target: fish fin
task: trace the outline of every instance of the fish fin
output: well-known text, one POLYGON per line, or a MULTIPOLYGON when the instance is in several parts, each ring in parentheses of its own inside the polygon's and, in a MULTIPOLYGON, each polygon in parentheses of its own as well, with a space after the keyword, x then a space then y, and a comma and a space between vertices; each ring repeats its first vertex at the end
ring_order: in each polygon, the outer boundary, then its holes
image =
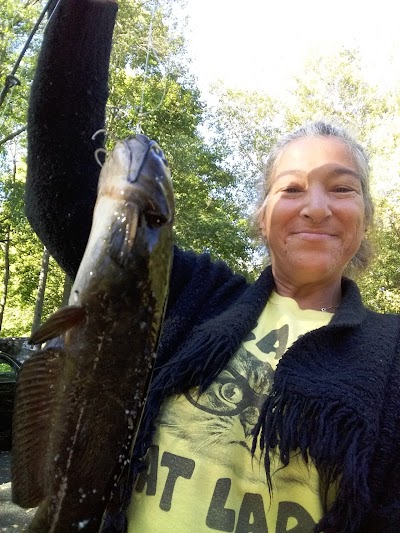
POLYGON ((29 341, 32 344, 40 344, 50 339, 60 336, 73 327, 81 323, 87 315, 84 307, 78 306, 67 306, 60 309, 50 316, 48 320, 42 324, 36 332, 32 336, 29 341))
POLYGON ((110 256, 116 263, 122 267, 125 267, 129 259, 131 251, 134 245, 139 217, 139 210, 132 204, 127 203, 125 209, 114 223, 111 229, 110 245, 109 252, 110 256))
POLYGON ((12 448, 11 474, 12 488, 12 501, 18 505, 25 508, 36 507, 46 495, 47 461, 48 438, 52 421, 52 414, 57 389, 56 384, 63 361, 64 351, 55 349, 47 349, 33 355, 23 364, 18 376, 13 419, 12 448))

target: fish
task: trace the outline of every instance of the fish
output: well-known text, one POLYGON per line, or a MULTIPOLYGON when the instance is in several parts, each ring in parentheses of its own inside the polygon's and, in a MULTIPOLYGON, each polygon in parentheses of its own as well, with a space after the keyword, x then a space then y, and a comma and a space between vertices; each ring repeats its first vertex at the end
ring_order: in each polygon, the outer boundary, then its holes
POLYGON ((11 480, 12 486, 12 501, 23 508, 38 507, 27 530, 31 533, 97 532, 101 530, 107 509, 122 477, 126 475, 143 412, 154 365, 167 299, 173 252, 174 194, 168 163, 160 146, 145 135, 139 134, 117 142, 102 167, 89 239, 71 291, 68 305, 55 312, 35 333, 30 342, 41 346, 24 364, 18 376, 13 424, 11 480))

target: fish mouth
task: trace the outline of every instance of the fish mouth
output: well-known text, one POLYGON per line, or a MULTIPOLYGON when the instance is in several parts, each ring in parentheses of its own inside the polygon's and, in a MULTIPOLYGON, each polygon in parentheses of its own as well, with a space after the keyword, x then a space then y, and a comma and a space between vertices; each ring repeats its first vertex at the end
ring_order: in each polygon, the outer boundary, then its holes
POLYGON ((125 140, 124 139, 123 143, 129 152, 130 158, 130 167, 128 177, 128 181, 131 183, 135 182, 141 174, 144 168, 147 158, 151 155, 155 156, 162 167, 169 167, 168 161, 165 157, 164 153, 156 141, 152 140, 143 134, 138 134, 125 140), (135 145, 139 143, 142 147, 143 153, 139 153, 140 160, 139 158, 139 164, 135 156, 136 152, 140 152, 135 145))
POLYGON ((134 201, 149 226, 153 228, 159 227, 172 221, 174 204, 172 182, 168 162, 158 143, 141 134, 138 134, 123 141, 122 143, 127 155, 127 162, 126 183, 134 197, 134 201))

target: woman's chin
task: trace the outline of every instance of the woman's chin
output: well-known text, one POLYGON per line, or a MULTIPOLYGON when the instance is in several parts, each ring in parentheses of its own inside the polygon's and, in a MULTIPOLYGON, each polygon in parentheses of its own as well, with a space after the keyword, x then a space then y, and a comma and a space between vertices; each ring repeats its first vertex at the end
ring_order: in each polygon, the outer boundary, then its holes
POLYGON ((316 283, 330 280, 333 282, 342 277, 345 266, 337 263, 337 258, 328 255, 318 256, 306 256, 297 256, 294 260, 288 260, 283 264, 273 264, 274 272, 275 276, 280 277, 280 273, 284 274, 284 277, 294 280, 296 285, 299 283, 316 283))

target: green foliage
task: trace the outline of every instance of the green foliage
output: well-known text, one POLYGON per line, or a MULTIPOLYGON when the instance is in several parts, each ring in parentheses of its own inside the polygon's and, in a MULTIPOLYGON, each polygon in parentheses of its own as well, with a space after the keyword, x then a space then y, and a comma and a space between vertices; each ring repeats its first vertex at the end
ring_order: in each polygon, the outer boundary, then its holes
POLYGON ((392 203, 386 199, 382 199, 377 207, 377 212, 375 229, 373 233, 372 238, 376 252, 374 260, 368 270, 358 281, 361 290, 366 304, 372 309, 379 312, 393 312, 400 313, 400 266, 399 261, 400 239, 400 205, 392 203))
MULTIPOLYGON (((377 254, 369 270, 358 280, 366 304, 373 309, 386 312, 400 310, 400 277, 398 264, 400 221, 398 174, 400 166, 400 126, 399 113, 400 93, 387 92, 367 82, 363 73, 361 57, 357 50, 342 50, 339 54, 329 57, 317 57, 308 61, 290 93, 283 95, 281 99, 273 99, 268 94, 250 93, 226 90, 223 86, 217 86, 214 90, 219 102, 214 117, 210 123, 214 136, 214 141, 225 147, 226 162, 237 175, 235 187, 243 201, 249 206, 248 213, 254 212, 257 199, 257 183, 261 176, 262 163, 277 138, 308 121, 323 119, 345 126, 367 149, 370 156, 372 189, 377 205, 377 220, 374 237, 377 254)), ((263 253, 260 249, 253 257, 258 260, 263 253)))
POLYGON ((170 165, 174 184, 176 203, 176 216, 175 231, 177 243, 183 247, 200 252, 206 250, 228 262, 234 269, 246 273, 252 246, 247 233, 247 224, 232 194, 235 181, 234 173, 223 167, 221 152, 212 145, 208 145, 201 136, 198 128, 203 124, 205 117, 205 107, 192 77, 188 75, 188 69, 181 38, 170 34, 167 30, 173 25, 168 10, 169 3, 161 3, 155 14, 152 26, 153 35, 147 74, 145 68, 151 13, 138 11, 136 3, 123 1, 120 7, 111 64, 111 87, 108 105, 108 130, 114 138, 123 138, 135 132, 139 124, 145 134, 158 141, 164 150, 170 165), (127 24, 134 17, 140 21, 134 31, 126 32, 127 24))
MULTIPOLYGON (((22 134, 0 145, 0 272, 3 279, 5 265, 6 241, 9 236, 10 242, 9 250, 10 270, 6 308, 1 332, 2 336, 30 335, 43 246, 31 229, 24 213, 24 204, 26 141, 26 135, 22 134)), ((46 2, 11 0, 3 0, 0 9, 0 84, 3 89, 7 75, 11 74, 28 36, 46 2)), ((29 91, 44 24, 44 21, 20 63, 15 75, 19 83, 9 90, 0 109, 0 139, 3 139, 25 125, 29 91)), ((48 316, 60 305, 64 276, 60 268, 52 260, 50 267, 43 318, 48 316)))
MULTIPOLYGON (((6 76, 12 73, 28 36, 32 29, 41 9, 40 4, 31 2, 23 2, 16 0, 3 0, 0 9, 0 81, 2 89, 6 81, 6 76)), ((25 125, 28 96, 37 52, 41 41, 40 34, 34 37, 20 64, 15 76, 18 83, 11 88, 0 110, 0 138, 4 137, 17 129, 17 126, 25 125)))
MULTIPOLYGON (((5 273, 6 259, 5 255, 9 249, 10 265, 7 300, 3 322, 2 335, 8 335, 7 330, 10 320, 18 323, 14 330, 17 334, 24 329, 19 311, 16 310, 19 302, 32 286, 32 272, 31 268, 34 263, 31 253, 34 248, 28 240, 32 233, 28 225, 23 211, 24 173, 23 159, 26 139, 22 136, 0 146, 0 270, 2 279, 5 273)), ((6 83, 6 76, 11 74, 25 42, 27 35, 31 30, 40 6, 35 6, 31 3, 23 4, 14 0, 4 0, 1 6, 0 27, 0 78, 1 90, 6 83)), ((8 92, 3 92, 4 100, 0 110, 0 139, 4 138, 25 124, 25 120, 29 87, 33 69, 35 50, 38 44, 36 39, 22 61, 16 75, 18 84, 12 86, 8 92)))
MULTIPOLYGON (((4 322, 4 326, 1 331, 2 337, 17 336, 30 336, 34 310, 36 293, 40 270, 40 264, 42 245, 35 235, 32 243, 32 247, 36 244, 34 254, 29 257, 29 261, 24 262, 23 268, 18 268, 22 262, 20 258, 13 254, 11 258, 13 264, 18 266, 12 271, 11 292, 9 302, 6 308, 4 322), (31 271, 28 281, 26 278, 26 270, 31 265, 31 271), (25 282, 26 288, 20 290, 25 282)), ((61 302, 64 279, 64 273, 52 258, 49 265, 49 271, 46 288, 46 293, 42 317, 42 321, 46 320, 55 310, 59 308, 61 302)))
POLYGON ((326 118, 347 128, 368 151, 370 158, 372 192, 376 205, 376 224, 371 230, 371 237, 375 250, 375 257, 370 267, 358 281, 366 305, 379 312, 400 312, 400 273, 398 263, 400 247, 400 220, 398 176, 400 165, 400 125, 397 119, 400 93, 382 92, 382 89, 367 82, 363 72, 361 57, 357 50, 342 50, 338 56, 325 58, 309 62, 306 67, 307 75, 297 81, 292 104, 286 112, 286 123, 292 128, 308 120, 326 118))
MULTIPOLYGON (((0 182, 2 186, 2 200, 0 210, 0 240, 3 250, 6 236, 5 229, 10 226, 10 278, 8 286, 8 296, 3 325, 1 332, 3 336, 29 335, 31 327, 39 276, 41 259, 43 247, 38 238, 32 231, 24 213, 24 184, 26 169, 24 163, 16 166, 15 174, 4 174, 1 178, 0 182)), ((61 300, 64 275, 54 260, 50 264, 50 272, 46 294, 43 317, 44 319, 57 309, 61 300)), ((4 258, 3 253, 0 257, 0 268, 4 269, 4 258)))
POLYGON ((355 134, 361 143, 368 145, 370 132, 378 116, 386 112, 386 101, 379 96, 377 89, 366 81, 363 75, 361 57, 358 50, 343 49, 334 56, 309 60, 304 68, 307 75, 297 79, 297 83, 292 95, 292 106, 287 110, 285 119, 289 129, 305 121, 323 118, 327 118, 344 126, 355 134))
POLYGON ((265 158, 273 145, 280 136, 282 131, 281 122, 279 118, 279 107, 274 99, 267 94, 234 90, 227 90, 220 84, 213 87, 214 95, 218 98, 214 109, 209 111, 206 122, 210 132, 210 144, 219 146, 221 155, 224 159, 224 167, 237 177, 234 183, 235 195, 239 195, 243 206, 253 206, 257 191, 256 183, 260 178, 265 158))
MULTIPOLYGON (((365 302, 374 310, 400 312, 398 252, 400 244, 400 215, 398 181, 400 162, 400 122, 399 117, 400 92, 386 93, 364 80, 359 52, 344 50, 335 56, 310 60, 290 93, 278 98, 265 94, 229 90, 220 85, 213 89, 218 103, 211 109, 207 108, 191 75, 182 35, 176 34, 171 1, 160 0, 152 18, 153 3, 139 0, 120 0, 111 61, 110 92, 107 110, 108 147, 117 139, 134 134, 138 127, 146 134, 160 143, 169 161, 174 183, 176 202, 175 240, 183 247, 209 252, 252 279, 256 277, 263 254, 250 238, 248 218, 254 209, 265 157, 278 137, 307 120, 327 118, 346 126, 370 151, 378 220, 373 238, 379 251, 370 269, 359 281, 365 302), (153 33, 149 41, 150 24, 153 33)), ((31 327, 43 247, 31 230, 24 214, 25 136, 21 135, 0 146, 0 244, 3 252, 10 227, 10 279, 2 335, 28 335, 31 327)), ((45 2, 14 0, 4 0, 0 8, 0 83, 9 74, 45 2)), ((33 41, 17 72, 20 84, 12 87, 0 109, 0 140, 11 134, 25 124, 29 88, 33 75, 36 54, 41 41, 42 27, 33 41)), ((44 319, 60 305, 65 275, 52 259, 46 289, 44 319)), ((5 269, 5 253, 0 255, 0 271, 5 269)))
MULTIPOLYGON (((205 108, 194 80, 189 74, 182 37, 175 33, 170 1, 160 1, 152 17, 154 3, 135 0, 120 0, 110 68, 110 93, 107 110, 107 126, 110 146, 116 138, 123 138, 134 133, 139 123, 144 133, 160 142, 170 163, 176 194, 176 240, 182 246, 201 251, 206 250, 227 261, 236 269, 245 271, 252 247, 247 235, 247 224, 236 204, 233 193, 234 175, 222 167, 221 153, 205 142, 198 130, 204 119, 205 108), (152 25, 152 34, 149 40, 149 26, 152 25)), ((26 138, 22 135, 0 147, 0 189, 2 228, 11 227, 10 262, 10 277, 7 303, 1 335, 29 335, 32 320, 43 248, 37 237, 33 234, 25 217, 23 201, 25 171, 24 167, 26 138), (17 176, 13 174, 12 148, 19 166, 17 176)), ((1 6, 2 36, 0 55, 3 59, 0 71, 3 80, 11 72, 19 53, 45 2, 29 2, 24 4, 19 0, 8 0, 1 6)), ((17 73, 21 84, 11 89, 0 112, 6 118, 0 126, 0 140, 25 124, 29 89, 33 74, 35 58, 40 42, 42 27, 23 60, 17 73)), ((43 320, 60 305, 64 276, 54 261, 50 261, 43 320)), ((5 256, 0 257, 0 269, 4 270, 5 256)))

